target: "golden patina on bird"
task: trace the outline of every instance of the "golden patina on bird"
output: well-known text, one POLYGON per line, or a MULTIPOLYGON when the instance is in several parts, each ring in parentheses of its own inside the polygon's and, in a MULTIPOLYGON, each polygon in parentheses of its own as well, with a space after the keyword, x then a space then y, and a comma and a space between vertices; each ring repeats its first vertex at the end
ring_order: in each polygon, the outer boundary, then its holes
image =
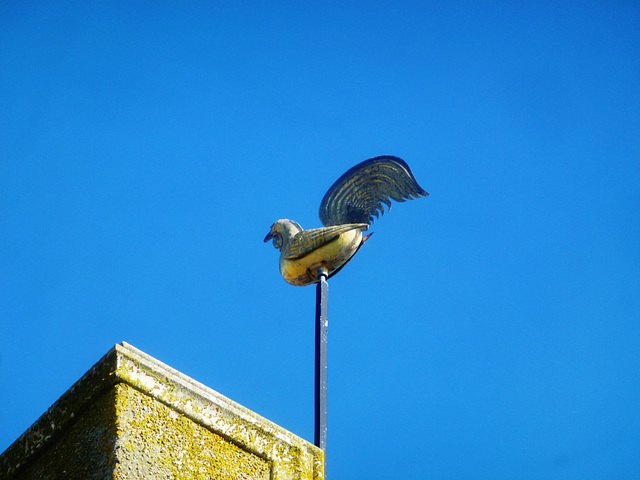
POLYGON ((296 222, 288 219, 280 219, 273 224, 264 241, 273 240, 274 247, 280 250, 280 272, 287 283, 298 286, 310 285, 319 281, 322 274, 328 277, 334 276, 348 262, 372 234, 362 235, 379 215, 384 213, 383 203, 391 209, 391 200, 399 202, 429 195, 426 191, 419 186, 410 168, 402 159, 391 156, 379 156, 360 163, 349 170, 338 179, 325 194, 320 206, 319 217, 325 227, 305 230, 296 222))

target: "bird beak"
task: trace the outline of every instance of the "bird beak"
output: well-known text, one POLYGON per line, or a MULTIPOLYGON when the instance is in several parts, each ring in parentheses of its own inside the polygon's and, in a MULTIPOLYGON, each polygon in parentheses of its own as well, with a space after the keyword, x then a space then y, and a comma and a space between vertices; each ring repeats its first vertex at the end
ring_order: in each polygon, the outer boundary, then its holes
POLYGON ((272 239, 274 236, 276 232, 272 229, 267 235, 264 239, 264 241, 265 243, 272 239))

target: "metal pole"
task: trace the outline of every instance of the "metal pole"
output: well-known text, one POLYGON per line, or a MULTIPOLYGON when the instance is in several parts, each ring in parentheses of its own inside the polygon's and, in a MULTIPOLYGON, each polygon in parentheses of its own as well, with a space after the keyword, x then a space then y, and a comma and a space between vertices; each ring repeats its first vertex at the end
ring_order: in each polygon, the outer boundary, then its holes
POLYGON ((315 341, 315 429, 314 444, 326 452, 327 440, 327 347, 328 319, 327 315, 328 309, 328 285, 325 274, 320 274, 320 280, 317 284, 316 289, 316 318, 315 341))

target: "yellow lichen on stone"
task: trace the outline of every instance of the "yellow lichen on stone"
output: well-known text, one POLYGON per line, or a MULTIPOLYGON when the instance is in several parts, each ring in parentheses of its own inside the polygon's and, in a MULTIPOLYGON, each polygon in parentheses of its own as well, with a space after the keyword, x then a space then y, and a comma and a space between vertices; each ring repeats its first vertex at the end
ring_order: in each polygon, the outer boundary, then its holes
POLYGON ((128 480, 149 479, 169 479, 322 480, 324 476, 324 454, 321 449, 124 342, 112 349, 71 388, 23 435, 0 456, 0 478, 10 480, 28 480, 38 478, 53 480, 84 480, 91 478, 128 480))
POLYGON ((240 448, 231 442, 203 427, 184 416, 171 415, 171 409, 125 384, 115 385, 117 392, 117 405, 119 429, 123 432, 116 444, 116 454, 121 466, 127 465, 126 469, 115 469, 114 479, 153 478, 230 480, 239 478, 248 479, 270 479, 270 462, 263 459, 240 448), (134 446, 132 451, 128 445, 134 446))

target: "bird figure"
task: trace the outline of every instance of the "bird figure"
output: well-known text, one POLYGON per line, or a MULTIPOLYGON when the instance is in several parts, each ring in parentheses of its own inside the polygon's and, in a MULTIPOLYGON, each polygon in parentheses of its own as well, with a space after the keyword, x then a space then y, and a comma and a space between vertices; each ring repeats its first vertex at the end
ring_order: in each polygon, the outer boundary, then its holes
POLYGON ((384 210, 383 203, 391 210, 391 200, 401 202, 429 195, 417 182, 408 164, 398 157, 390 156, 379 156, 364 161, 350 169, 333 184, 324 196, 320 205, 319 216, 324 227, 305 230, 297 222, 287 219, 276 220, 263 242, 273 241, 274 247, 280 250, 279 266, 281 274, 287 283, 297 286, 304 286, 319 282, 322 275, 328 278, 339 272, 370 237, 372 233, 366 235, 362 234, 384 210))

